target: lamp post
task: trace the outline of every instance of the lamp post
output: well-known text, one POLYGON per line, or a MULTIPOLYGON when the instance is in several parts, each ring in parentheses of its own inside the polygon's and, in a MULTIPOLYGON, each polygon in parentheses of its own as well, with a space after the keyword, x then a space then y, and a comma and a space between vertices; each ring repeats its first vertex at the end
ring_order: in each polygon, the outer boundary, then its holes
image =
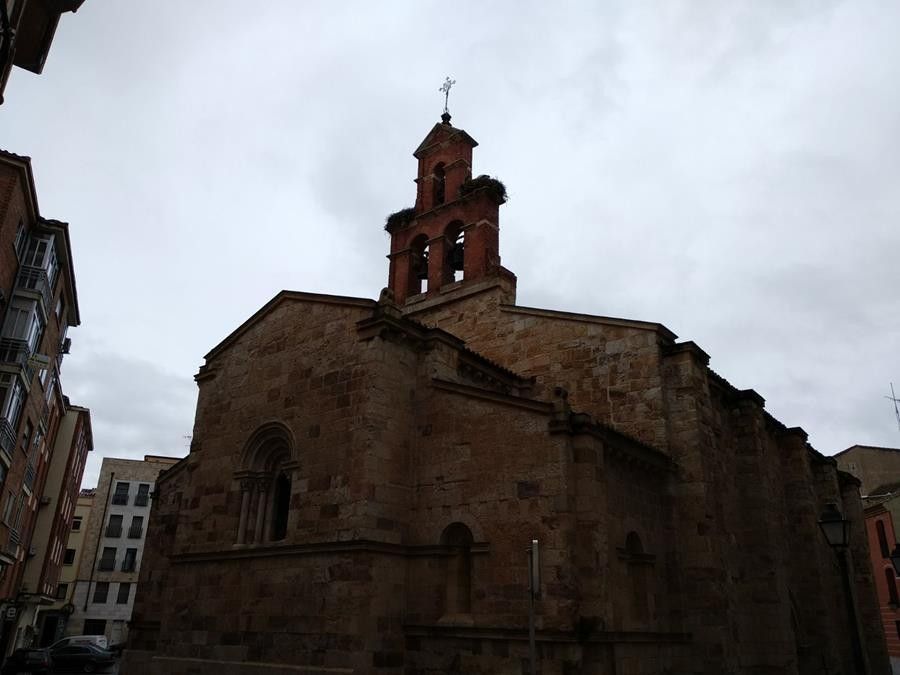
MULTIPOLYGON (((818 523, 828 543, 835 552, 839 562, 844 590, 856 672, 860 675, 867 675, 867 671, 861 643, 850 574, 847 552, 850 540, 850 521, 845 519, 834 503, 829 503, 819 518, 818 523)), ((900 563, 900 551, 898 551, 898 563, 900 563)))

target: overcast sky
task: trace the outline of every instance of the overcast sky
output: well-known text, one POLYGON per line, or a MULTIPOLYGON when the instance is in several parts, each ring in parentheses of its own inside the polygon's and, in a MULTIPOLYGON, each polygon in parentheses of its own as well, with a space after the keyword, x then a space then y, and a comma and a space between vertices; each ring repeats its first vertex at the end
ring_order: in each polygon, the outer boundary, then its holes
POLYGON ((94 486, 102 456, 184 455, 197 396, 192 377, 206 352, 282 288, 376 298, 387 281, 385 215, 414 203, 415 148, 442 113, 440 85, 447 74, 458 80, 449 100, 454 123, 479 141, 473 170, 502 178, 511 197, 501 212, 502 262, 519 276, 519 304, 660 322, 712 354, 711 367, 739 388, 755 388, 783 423, 805 427, 817 449, 829 455, 855 443, 900 446, 900 433, 888 395, 892 379, 899 387, 900 277, 900 5, 892 0, 833 2, 453 2, 287 2, 88 0, 76 14, 63 15, 42 76, 15 69, 0 110, 0 147, 32 157, 41 215, 70 222, 82 321, 61 371, 64 393, 91 409, 96 446, 82 485, 94 486))

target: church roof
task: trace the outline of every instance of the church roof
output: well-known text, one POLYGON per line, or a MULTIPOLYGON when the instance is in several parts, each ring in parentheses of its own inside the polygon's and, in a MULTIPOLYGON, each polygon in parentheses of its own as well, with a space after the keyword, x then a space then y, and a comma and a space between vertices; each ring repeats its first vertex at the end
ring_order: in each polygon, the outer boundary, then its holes
POLYGON ((373 299, 355 297, 282 290, 209 351, 204 357, 207 362, 222 352, 255 324, 284 302, 290 300, 357 307, 371 309, 375 307, 377 303, 373 299))
POLYGON ((458 129, 449 124, 437 123, 427 135, 414 152, 413 155, 417 158, 421 158, 429 148, 433 146, 448 140, 458 138, 465 141, 473 148, 479 144, 468 133, 461 129, 458 129))

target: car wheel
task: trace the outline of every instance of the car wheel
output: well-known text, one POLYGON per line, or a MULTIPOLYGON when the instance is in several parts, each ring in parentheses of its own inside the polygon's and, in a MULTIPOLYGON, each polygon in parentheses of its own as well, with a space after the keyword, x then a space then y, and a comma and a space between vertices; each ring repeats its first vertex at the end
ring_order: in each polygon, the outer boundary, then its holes
POLYGON ((96 668, 94 664, 90 663, 85 663, 82 670, 86 673, 94 673, 96 668))

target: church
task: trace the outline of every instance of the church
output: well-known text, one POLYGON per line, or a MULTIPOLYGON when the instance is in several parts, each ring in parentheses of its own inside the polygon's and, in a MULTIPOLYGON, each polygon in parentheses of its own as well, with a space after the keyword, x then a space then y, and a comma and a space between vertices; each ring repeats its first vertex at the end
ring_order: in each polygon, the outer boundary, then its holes
POLYGON ((709 368, 705 351, 658 323, 517 305, 515 275, 500 263, 500 210, 507 196, 501 181, 473 173, 474 139, 443 115, 413 153, 418 163, 415 206, 390 215, 389 283, 377 300, 289 291, 279 293, 208 353, 196 377, 199 393, 191 453, 159 477, 123 673, 211 673, 530 674, 529 618, 533 604, 535 659, 542 675, 884 674, 890 671, 874 588, 857 481, 809 445, 805 431, 774 419, 755 390, 739 390, 709 368), (823 535, 823 512, 849 528, 849 543, 834 550, 823 535), (535 560, 536 593, 530 591, 529 560, 535 560))

